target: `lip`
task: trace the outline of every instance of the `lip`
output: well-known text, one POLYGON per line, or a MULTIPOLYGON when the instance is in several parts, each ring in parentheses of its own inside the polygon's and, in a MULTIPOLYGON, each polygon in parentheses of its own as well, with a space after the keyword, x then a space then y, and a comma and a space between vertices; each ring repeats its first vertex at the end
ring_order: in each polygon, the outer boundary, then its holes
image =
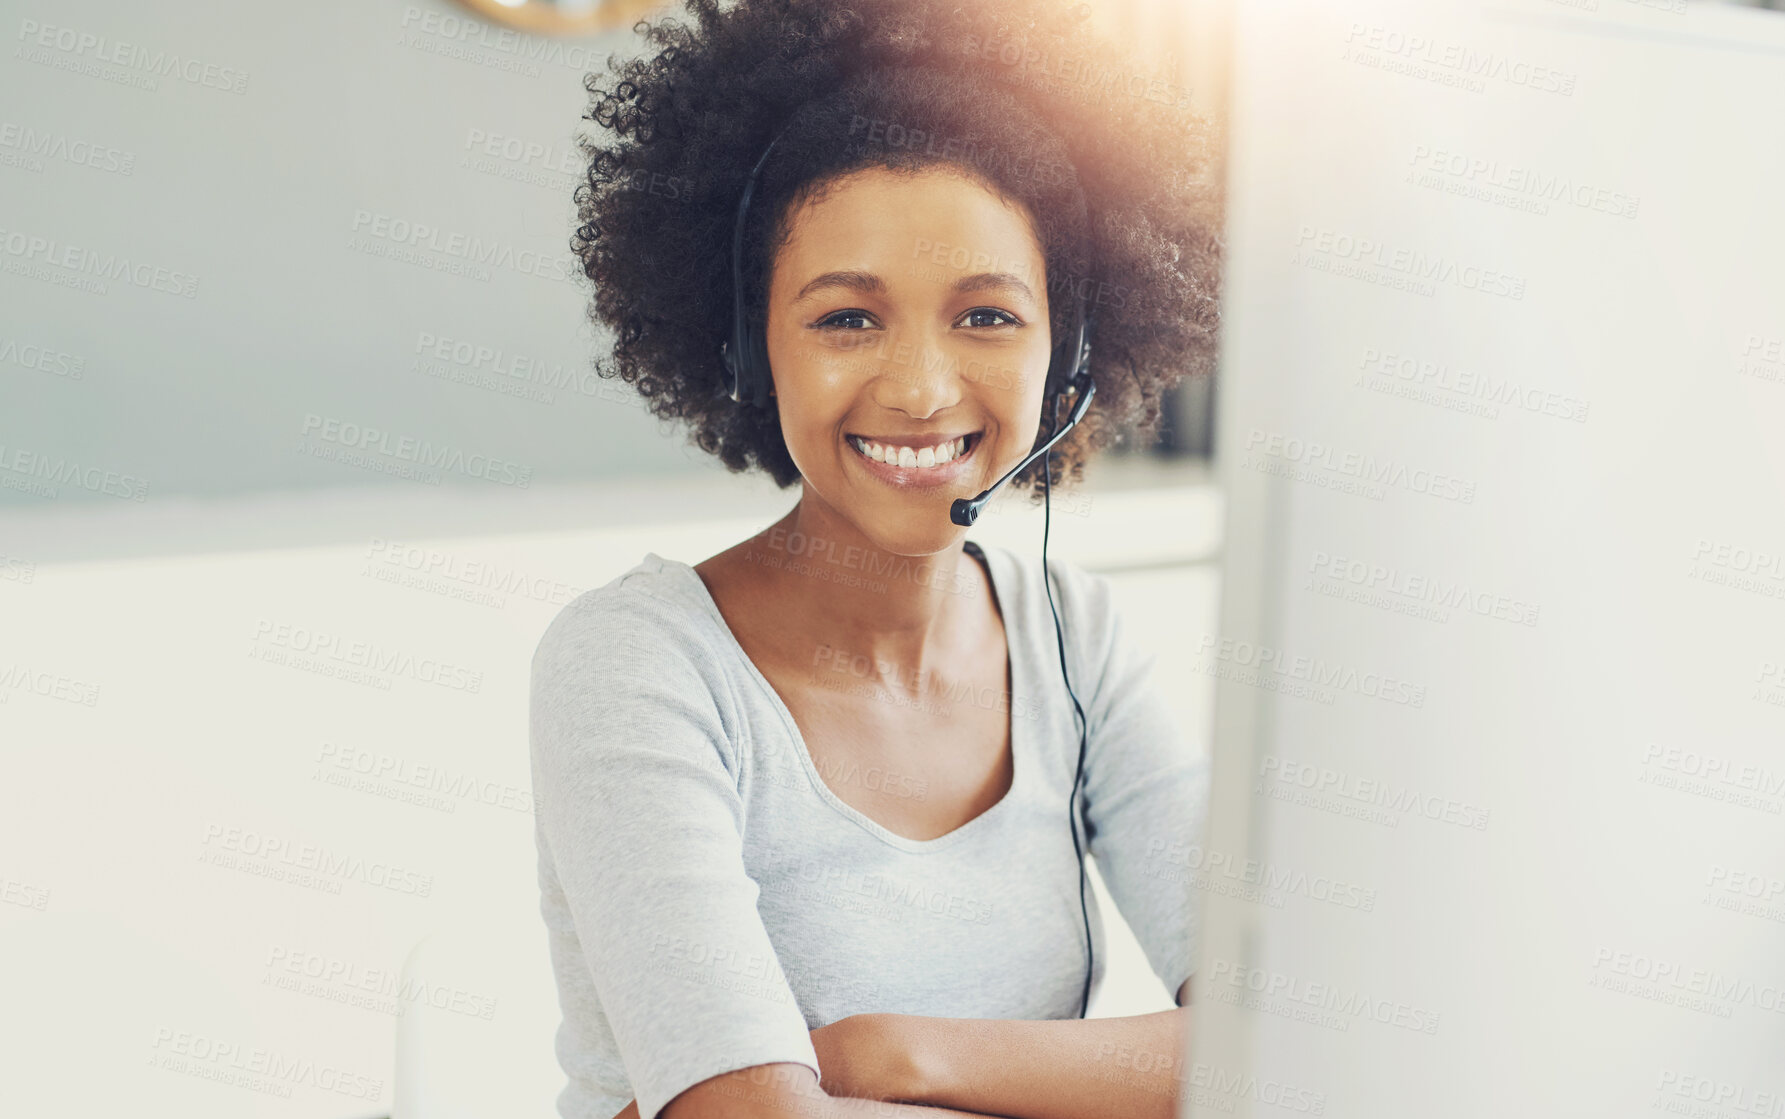
POLYGON ((975 436, 982 433, 976 430, 964 430, 950 433, 942 432, 924 432, 890 435, 878 435, 859 432, 845 432, 846 436, 852 436, 862 438, 870 442, 885 444, 920 446, 935 446, 958 439, 964 436, 975 436))
MULTIPOLYGON (((873 477, 903 489, 914 491, 932 490, 958 481, 970 467, 975 466, 977 453, 984 440, 984 431, 958 433, 952 438, 970 437, 968 448, 963 454, 940 466, 924 467, 899 467, 873 460, 858 452, 851 442, 851 436, 866 438, 871 442, 889 442, 851 433, 844 434, 843 440, 848 457, 873 477)), ((945 442, 949 436, 922 436, 931 445, 945 442)))

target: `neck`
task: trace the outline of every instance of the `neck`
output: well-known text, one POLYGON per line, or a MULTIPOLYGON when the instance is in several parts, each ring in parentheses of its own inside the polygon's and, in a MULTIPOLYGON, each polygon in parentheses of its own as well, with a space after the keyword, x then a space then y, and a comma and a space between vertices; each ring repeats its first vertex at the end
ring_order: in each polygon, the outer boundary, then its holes
POLYGON ((977 563, 963 548, 964 531, 955 527, 939 552, 905 555, 882 546, 807 491, 789 513, 753 540, 751 550, 764 560, 757 568, 777 605, 776 614, 789 645, 810 646, 814 662, 851 664, 876 676, 889 667, 920 674, 948 663, 951 654, 974 646, 979 611, 966 608, 985 596, 986 580, 977 563))

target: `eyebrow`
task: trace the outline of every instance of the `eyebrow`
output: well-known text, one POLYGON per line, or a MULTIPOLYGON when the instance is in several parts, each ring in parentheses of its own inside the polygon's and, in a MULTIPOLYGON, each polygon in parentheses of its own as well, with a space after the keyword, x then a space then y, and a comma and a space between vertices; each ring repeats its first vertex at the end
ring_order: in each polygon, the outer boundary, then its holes
MULTIPOLYGON (((886 284, 880 277, 872 273, 855 270, 840 270, 823 273, 805 284, 794 297, 794 302, 798 302, 815 291, 829 287, 837 287, 869 294, 882 295, 886 294, 886 284)), ((1025 282, 1011 272, 981 272, 963 277, 955 282, 953 290, 959 293, 1001 288, 1015 289, 1032 302, 1036 300, 1034 293, 1025 282)))

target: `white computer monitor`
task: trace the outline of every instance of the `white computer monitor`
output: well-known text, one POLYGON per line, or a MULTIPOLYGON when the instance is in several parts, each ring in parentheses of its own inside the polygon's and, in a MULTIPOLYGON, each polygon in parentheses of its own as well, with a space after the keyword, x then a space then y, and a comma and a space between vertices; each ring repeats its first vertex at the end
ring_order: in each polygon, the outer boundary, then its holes
POLYGON ((1218 453, 1228 509, 1219 628, 1184 636, 1216 683, 1215 799, 1206 847, 1177 861, 1206 908, 1185 1116, 1785 1115, 1785 417, 1785 13, 1671 0, 1583 0, 1484 4, 1284 1, 1236 5, 1230 215, 1218 453))

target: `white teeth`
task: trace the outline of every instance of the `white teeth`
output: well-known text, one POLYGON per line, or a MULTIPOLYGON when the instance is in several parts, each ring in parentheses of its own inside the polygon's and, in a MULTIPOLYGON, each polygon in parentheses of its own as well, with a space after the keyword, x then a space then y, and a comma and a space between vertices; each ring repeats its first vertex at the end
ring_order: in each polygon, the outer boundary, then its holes
POLYGON ((877 461, 905 468, 926 468, 944 464, 965 453, 967 437, 962 437, 950 442, 917 450, 907 446, 895 447, 867 441, 853 435, 849 441, 863 455, 877 461))

